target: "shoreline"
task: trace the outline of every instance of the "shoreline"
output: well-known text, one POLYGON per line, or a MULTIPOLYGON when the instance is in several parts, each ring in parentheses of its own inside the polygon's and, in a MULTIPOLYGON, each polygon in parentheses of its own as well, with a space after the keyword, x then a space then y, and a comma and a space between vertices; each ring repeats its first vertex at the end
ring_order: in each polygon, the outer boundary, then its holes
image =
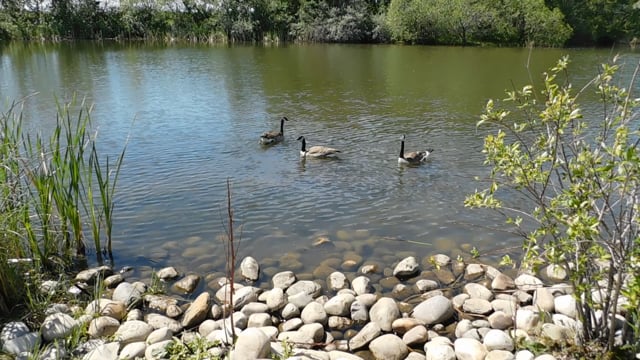
MULTIPOLYGON (((123 273, 117 273, 105 266, 81 271, 66 291, 73 293, 79 298, 102 284, 107 291, 95 294, 87 306, 52 304, 47 317, 38 329, 30 329, 22 322, 5 323, 0 339, 4 351, 23 359, 26 353, 39 353, 44 359, 66 357, 84 359, 162 359, 178 353, 181 359, 258 359, 262 358, 297 359, 561 359, 563 349, 569 349, 577 345, 581 328, 571 287, 565 281, 567 274, 561 267, 546 266, 539 275, 521 274, 514 278, 489 265, 461 262, 441 253, 430 257, 431 269, 425 269, 414 256, 398 260, 391 274, 374 284, 369 277, 377 269, 361 264, 356 272, 333 271, 325 279, 301 280, 291 271, 278 272, 269 278, 270 289, 255 288, 251 284, 261 276, 260 265, 251 257, 244 258, 239 266, 233 301, 233 316, 230 316, 229 287, 225 277, 217 279, 218 288, 209 288, 198 294, 193 293, 202 277, 193 273, 180 275, 174 267, 160 268, 149 282, 127 282, 123 273), (187 302, 179 296, 157 293, 159 280, 196 298, 187 302), (59 341, 74 336, 81 340, 70 354, 61 354, 66 348, 54 345, 59 341), (549 352, 532 353, 533 344, 546 344, 549 352), (375 289, 393 289, 387 295, 375 289), (231 339, 235 331, 237 338, 233 347, 231 339), (429 271, 433 272, 433 280, 424 274, 429 271)), ((42 291, 59 291, 64 283, 46 282, 42 291)), ((625 339, 617 339, 620 346, 625 339)))

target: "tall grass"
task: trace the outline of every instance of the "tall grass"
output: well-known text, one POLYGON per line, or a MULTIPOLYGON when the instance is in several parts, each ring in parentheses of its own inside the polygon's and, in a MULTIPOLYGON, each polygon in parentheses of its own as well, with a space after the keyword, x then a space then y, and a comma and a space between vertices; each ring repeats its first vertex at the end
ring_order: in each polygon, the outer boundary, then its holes
POLYGON ((120 169, 126 149, 126 143, 114 164, 106 160, 106 165, 102 166, 96 145, 97 132, 93 130, 90 115, 92 108, 83 102, 77 105, 75 99, 68 103, 58 104, 55 123, 49 134, 37 132, 24 131, 22 109, 25 100, 11 104, 0 117, 0 225, 0 313, 5 314, 21 301, 25 280, 9 259, 27 259, 33 270, 48 272, 66 269, 75 261, 87 257, 87 241, 92 241, 98 263, 103 263, 103 253, 112 257, 112 237, 114 194, 120 169))

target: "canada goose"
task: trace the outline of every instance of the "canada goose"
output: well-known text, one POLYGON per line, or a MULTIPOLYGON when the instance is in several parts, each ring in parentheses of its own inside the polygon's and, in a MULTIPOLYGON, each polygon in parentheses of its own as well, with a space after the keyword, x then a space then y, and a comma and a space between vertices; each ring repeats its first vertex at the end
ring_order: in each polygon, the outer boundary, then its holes
POLYGON ((280 130, 279 132, 275 131, 269 131, 262 134, 260 138, 260 143, 263 145, 267 145, 274 144, 280 142, 284 139, 284 122, 289 120, 286 116, 281 118, 280 130))
POLYGON ((398 163, 402 164, 417 165, 426 161, 429 156, 434 150, 430 148, 425 151, 411 152, 404 153, 404 145, 405 135, 402 135, 401 140, 401 147, 399 156, 398 163))
POLYGON ((301 157, 324 158, 333 157, 337 155, 340 151, 336 149, 328 147, 322 146, 313 146, 306 150, 306 140, 304 136, 300 136, 297 140, 302 141, 302 145, 300 153, 301 157))

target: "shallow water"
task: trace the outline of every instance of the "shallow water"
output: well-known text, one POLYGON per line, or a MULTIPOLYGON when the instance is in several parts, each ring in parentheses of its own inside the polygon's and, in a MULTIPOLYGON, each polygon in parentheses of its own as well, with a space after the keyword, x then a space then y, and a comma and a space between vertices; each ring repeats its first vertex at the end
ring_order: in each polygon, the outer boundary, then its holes
MULTIPOLYGON (((240 257, 251 254, 268 268, 291 268, 307 274, 328 258, 342 261, 349 254, 390 267, 409 253, 421 259, 436 252, 454 255, 475 246, 491 260, 503 256, 502 248, 515 255, 520 240, 502 232, 489 229, 501 220, 490 213, 465 209, 461 201, 479 185, 473 178, 487 174, 480 151, 486 130, 475 126, 487 98, 503 99, 505 90, 541 79, 539 74, 566 53, 574 60, 570 72, 576 88, 584 85, 613 54, 611 50, 573 49, 494 49, 402 46, 318 45, 271 47, 148 46, 140 44, 78 43, 52 45, 11 45, 0 48, 0 94, 3 99, 17 99, 36 93, 25 103, 25 119, 30 126, 46 133, 55 112, 54 100, 67 101, 74 95, 94 105, 92 118, 99 131, 99 144, 104 155, 116 156, 129 138, 117 194, 114 231, 115 265, 137 265, 143 272, 169 265, 206 274, 223 271, 224 253, 220 237, 224 232, 227 178, 231 183, 235 219, 241 239, 240 257), (339 160, 299 160, 297 136, 304 135, 310 145, 328 145, 342 150, 339 160), (436 149, 428 163, 418 168, 398 167, 397 158, 402 133, 407 135, 407 150, 436 149), (278 128, 280 117, 287 116, 284 142, 268 148, 258 145, 260 133, 278 128), (313 247, 315 239, 326 235, 333 243, 313 247)), ((629 68, 638 61, 640 53, 627 52, 622 55, 629 68)))

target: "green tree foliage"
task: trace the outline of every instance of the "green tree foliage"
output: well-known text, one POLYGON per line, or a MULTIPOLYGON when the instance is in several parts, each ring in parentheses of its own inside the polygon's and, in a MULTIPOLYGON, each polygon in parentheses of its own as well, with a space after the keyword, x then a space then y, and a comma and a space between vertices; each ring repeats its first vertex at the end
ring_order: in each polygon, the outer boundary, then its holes
MULTIPOLYGON (((538 92, 531 84, 509 93, 506 101, 514 105, 503 109, 490 100, 478 126, 490 126, 497 131, 486 136, 483 151, 486 155, 486 164, 491 167, 488 187, 466 197, 465 206, 493 209, 501 213, 524 239, 525 267, 533 270, 542 262, 558 264, 567 269, 578 305, 577 310, 584 327, 583 340, 601 342, 609 350, 613 350, 617 327, 616 314, 624 314, 627 322, 620 339, 638 339, 640 335, 640 283, 638 269, 640 253, 640 133, 638 129, 640 98, 634 98, 628 90, 615 84, 617 65, 603 65, 601 72, 587 87, 575 94, 567 77, 568 58, 564 58, 546 74, 543 88, 538 92), (595 111, 586 118, 578 102, 580 95, 593 87, 602 101, 601 113, 595 111)), ((628 88, 634 89, 635 76, 628 88)))
POLYGON ((588 44, 609 45, 620 40, 628 40, 634 37, 640 37, 640 2, 636 0, 545 0, 549 7, 558 8, 565 16, 568 22, 574 29, 574 34, 570 42, 574 44, 588 44))

